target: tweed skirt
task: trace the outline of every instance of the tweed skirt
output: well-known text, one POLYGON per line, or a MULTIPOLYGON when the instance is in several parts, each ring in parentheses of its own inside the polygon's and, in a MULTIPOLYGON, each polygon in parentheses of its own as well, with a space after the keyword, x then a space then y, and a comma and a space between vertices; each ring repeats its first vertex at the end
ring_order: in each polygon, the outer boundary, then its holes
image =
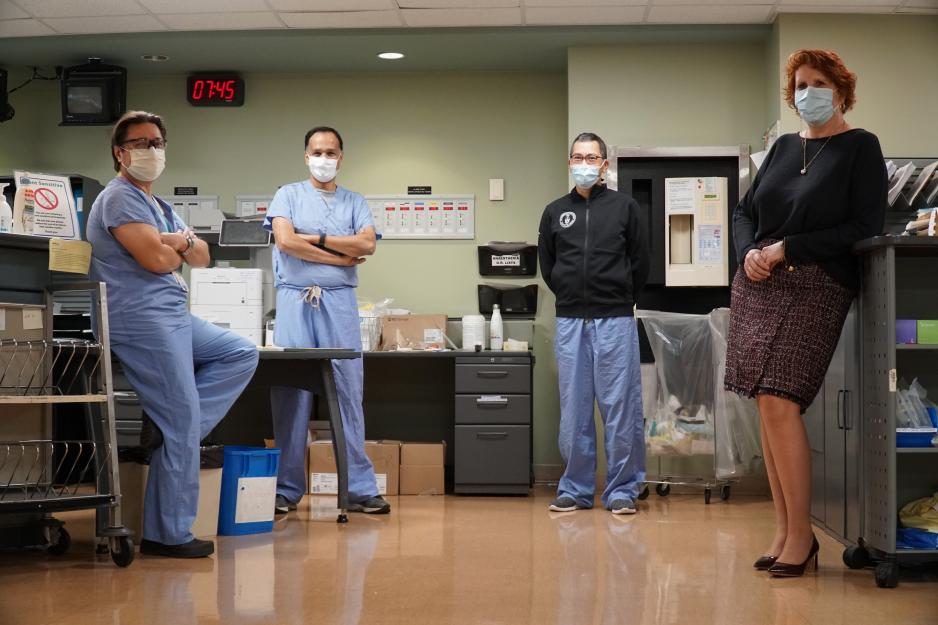
MULTIPOLYGON (((730 324, 726 357, 725 388, 742 396, 753 397, 762 394, 774 395, 797 403, 803 413, 812 402, 820 389, 829 366, 854 295, 853 291, 842 285, 816 264, 797 265, 792 272, 783 262, 776 266, 768 279, 760 282, 750 280, 741 265, 732 284, 730 324)), ((766 240, 760 247, 773 243, 766 240)))

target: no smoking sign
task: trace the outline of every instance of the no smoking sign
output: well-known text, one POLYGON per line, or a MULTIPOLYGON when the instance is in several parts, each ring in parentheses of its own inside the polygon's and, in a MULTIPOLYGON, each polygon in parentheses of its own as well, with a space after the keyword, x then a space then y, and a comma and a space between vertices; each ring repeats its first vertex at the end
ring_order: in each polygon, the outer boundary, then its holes
POLYGON ((57 206, 59 201, 56 193, 50 189, 45 187, 39 187, 34 192, 34 203, 40 208, 47 210, 54 210, 57 206))

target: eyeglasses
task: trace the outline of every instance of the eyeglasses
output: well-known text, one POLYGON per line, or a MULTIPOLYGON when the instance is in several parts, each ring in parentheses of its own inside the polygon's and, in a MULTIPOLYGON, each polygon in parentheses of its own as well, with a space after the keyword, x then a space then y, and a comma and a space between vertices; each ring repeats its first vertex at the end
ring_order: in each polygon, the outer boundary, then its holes
POLYGON ((158 149, 165 149, 167 142, 163 138, 154 139, 140 138, 126 141, 121 144, 121 147, 126 146, 130 146, 130 149, 147 149, 151 147, 158 149))
POLYGON ((591 165, 595 165, 600 163, 604 161, 604 157, 599 155, 591 154, 585 156, 580 154, 574 154, 569 157, 569 162, 575 164, 581 164, 585 161, 587 163, 591 165))

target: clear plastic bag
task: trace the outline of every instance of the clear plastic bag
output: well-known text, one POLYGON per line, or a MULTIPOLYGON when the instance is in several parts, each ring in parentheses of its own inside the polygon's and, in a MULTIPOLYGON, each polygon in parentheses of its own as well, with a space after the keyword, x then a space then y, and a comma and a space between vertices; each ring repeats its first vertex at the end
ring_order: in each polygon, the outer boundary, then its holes
POLYGON ((927 411, 924 403, 927 393, 915 378, 908 389, 899 389, 896 394, 897 405, 896 412, 896 428, 931 428, 933 425, 927 411))
POLYGON ((362 347, 362 351, 373 351, 377 350, 380 343, 381 335, 381 317, 388 314, 389 309, 394 300, 391 298, 386 298, 376 303, 365 300, 360 300, 358 306, 360 322, 360 327, 362 347))

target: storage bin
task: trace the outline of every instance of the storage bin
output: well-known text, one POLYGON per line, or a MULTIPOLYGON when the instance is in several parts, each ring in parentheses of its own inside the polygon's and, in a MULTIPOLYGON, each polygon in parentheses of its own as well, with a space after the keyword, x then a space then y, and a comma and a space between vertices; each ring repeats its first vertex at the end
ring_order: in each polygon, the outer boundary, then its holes
POLYGON ((253 447, 229 446, 224 449, 224 465, 222 479, 220 509, 218 524, 218 535, 241 535, 270 532, 273 526, 276 485, 280 454, 280 450, 253 447))
POLYGON ((904 428, 896 430, 896 448, 925 448, 932 447, 932 440, 938 432, 937 428, 904 428))

